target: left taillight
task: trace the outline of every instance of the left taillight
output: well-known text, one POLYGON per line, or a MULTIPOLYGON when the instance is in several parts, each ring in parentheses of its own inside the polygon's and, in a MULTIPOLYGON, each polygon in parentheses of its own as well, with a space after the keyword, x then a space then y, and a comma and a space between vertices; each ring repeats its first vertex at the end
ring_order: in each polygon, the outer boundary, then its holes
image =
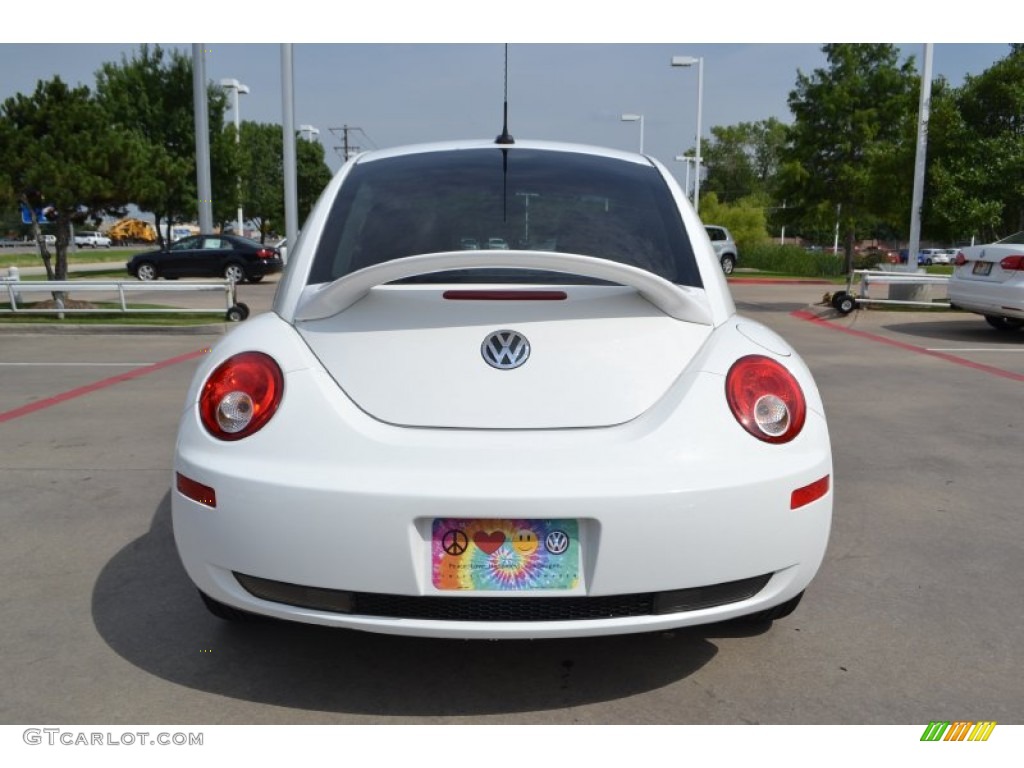
POLYGON ((265 259, 274 258, 277 254, 274 250, 265 248, 259 248, 255 253, 256 257, 261 259, 265 259))
POLYGON ((206 430, 215 438, 227 441, 236 441, 252 435, 266 425, 278 408, 283 395, 284 380, 280 367, 270 356, 260 352, 244 352, 228 358, 211 373, 202 387, 199 403, 200 419, 206 430))
POLYGON ((759 355, 751 355, 740 359, 731 367, 726 377, 726 397, 732 413, 741 426, 750 434, 763 441, 776 444, 789 442, 795 438, 803 428, 806 417, 806 401, 801 388, 793 375, 782 365, 773 359, 759 355))

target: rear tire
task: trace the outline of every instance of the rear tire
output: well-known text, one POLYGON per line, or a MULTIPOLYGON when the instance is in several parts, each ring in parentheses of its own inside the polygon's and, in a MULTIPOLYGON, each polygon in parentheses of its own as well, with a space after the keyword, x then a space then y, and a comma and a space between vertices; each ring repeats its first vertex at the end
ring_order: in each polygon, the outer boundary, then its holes
POLYGON ((225 268, 224 275, 225 279, 231 282, 240 283, 246 279, 245 270, 240 264, 233 263, 227 265, 225 268))
POLYGON ((151 281, 156 279, 158 275, 155 267, 152 263, 144 262, 139 264, 136 271, 137 278, 141 281, 151 281))
POLYGON ((986 315, 985 320, 990 326, 1000 331, 1009 331, 1021 329, 1024 325, 1024 320, 1017 318, 1012 318, 1000 316, 986 315))
POLYGON ((727 255, 722 257, 721 262, 723 272, 726 276, 733 274, 735 267, 735 258, 729 255, 727 255))

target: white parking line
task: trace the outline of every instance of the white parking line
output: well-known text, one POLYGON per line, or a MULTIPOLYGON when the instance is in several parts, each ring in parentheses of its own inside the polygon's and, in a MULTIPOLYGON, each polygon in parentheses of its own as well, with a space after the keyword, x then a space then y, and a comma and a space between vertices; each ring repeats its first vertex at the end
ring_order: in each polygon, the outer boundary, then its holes
POLYGON ((148 362, 126 362, 122 363, 104 362, 0 362, 0 367, 6 366, 7 367, 131 367, 136 368, 153 364, 148 362))

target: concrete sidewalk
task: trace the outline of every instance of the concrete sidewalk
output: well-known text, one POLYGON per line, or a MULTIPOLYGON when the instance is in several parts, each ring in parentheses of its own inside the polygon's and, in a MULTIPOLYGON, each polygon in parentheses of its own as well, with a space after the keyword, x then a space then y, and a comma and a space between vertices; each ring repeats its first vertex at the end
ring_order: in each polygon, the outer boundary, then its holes
MULTIPOLYGON (((125 267, 126 261, 117 261, 90 263, 69 263, 68 269, 69 275, 118 270, 124 271, 125 279, 134 279, 128 273, 125 267)), ((46 272, 45 268, 40 262, 39 266, 21 266, 15 267, 22 278, 29 276, 44 276, 46 272)), ((0 267, 0 279, 8 277, 11 267, 0 267)))

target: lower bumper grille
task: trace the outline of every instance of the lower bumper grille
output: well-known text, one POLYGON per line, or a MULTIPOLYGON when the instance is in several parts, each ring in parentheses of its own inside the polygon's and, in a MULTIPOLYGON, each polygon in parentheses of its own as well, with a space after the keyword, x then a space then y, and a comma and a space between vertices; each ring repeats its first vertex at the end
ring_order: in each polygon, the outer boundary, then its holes
POLYGON ((540 597, 408 596, 344 591, 302 586, 236 573, 235 577, 241 586, 254 596, 268 601, 328 612, 366 616, 445 621, 516 622, 572 621, 659 615, 703 609, 741 601, 754 596, 769 582, 771 574, 703 587, 662 592, 590 597, 540 597))

